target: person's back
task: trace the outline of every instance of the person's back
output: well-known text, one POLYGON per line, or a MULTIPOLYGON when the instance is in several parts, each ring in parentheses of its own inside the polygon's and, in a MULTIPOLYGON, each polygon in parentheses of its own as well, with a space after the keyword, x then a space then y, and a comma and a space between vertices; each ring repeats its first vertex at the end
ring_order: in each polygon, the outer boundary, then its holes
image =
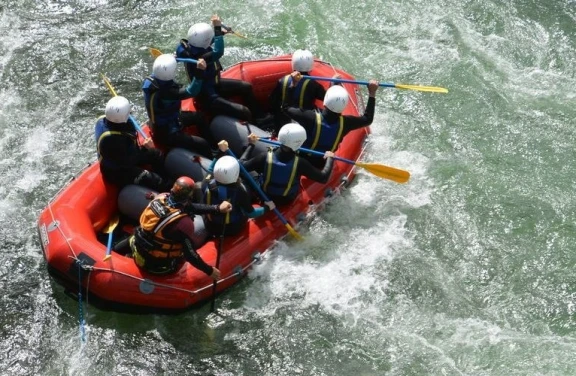
POLYGON ((284 205, 293 201, 300 192, 300 177, 304 176, 320 183, 326 183, 330 176, 333 165, 333 153, 326 151, 327 162, 322 170, 315 168, 306 159, 299 156, 296 152, 306 139, 306 130, 297 123, 288 123, 281 128, 277 139, 282 145, 275 149, 269 149, 265 152, 250 159, 257 137, 250 137, 248 147, 240 160, 248 171, 255 171, 260 173, 260 183, 264 191, 272 201, 279 205, 284 205))
MULTIPOLYGON (((198 23, 191 26, 189 30, 187 39, 182 39, 178 45, 176 51, 177 57, 182 58, 202 59, 206 61, 207 67, 204 73, 203 83, 199 94, 196 98, 195 105, 214 116, 219 115, 225 115, 237 118, 241 120, 251 121, 258 125, 270 122, 272 118, 266 115, 254 95, 252 85, 246 81, 224 78, 220 77, 222 66, 219 60, 224 54, 224 40, 220 18, 215 14, 211 19, 212 26, 206 23, 198 23), (236 96, 241 97, 245 105, 233 102, 229 99, 236 96)), ((190 79, 196 74, 196 69, 192 63, 185 63, 186 71, 190 79)))
MULTIPOLYGON (((285 114, 303 126, 306 130, 308 136, 304 144, 305 148, 323 152, 330 151, 335 153, 346 134, 353 130, 370 125, 373 121, 375 108, 375 94, 378 87, 378 82, 372 79, 368 85, 369 97, 368 102, 365 110, 362 116, 342 115, 342 113, 348 105, 349 98, 346 89, 339 85, 335 85, 329 88, 326 93, 323 102, 324 108, 321 112, 317 111, 303 110, 292 108, 284 108, 285 114)), ((324 161, 321 157, 305 154, 304 156, 315 166, 320 168, 324 165, 324 161)))
POLYGON ((150 273, 162 275, 173 273, 181 267, 183 262, 187 261, 216 280, 219 276, 219 270, 205 263, 196 252, 197 244, 194 237, 194 223, 190 216, 196 214, 209 214, 225 213, 232 209, 230 203, 224 202, 217 206, 213 206, 191 203, 194 186, 194 181, 188 177, 180 177, 174 184, 169 193, 159 194, 151 201, 141 215, 140 220, 140 225, 130 239, 129 244, 132 251, 132 255, 137 265, 150 273))
MULTIPOLYGON (((181 115, 181 100, 196 96, 199 92, 202 84, 202 79, 196 76, 186 88, 182 88, 174 80, 176 75, 177 65, 176 59, 171 55, 165 54, 157 57, 154 62, 152 75, 146 78, 143 83, 142 88, 144 95, 144 99, 154 142, 167 148, 181 147, 210 158, 212 157, 210 146, 205 139, 187 134, 183 131, 183 126, 180 119, 181 115)), ((200 133, 208 132, 203 113, 186 112, 187 118, 198 125, 200 133)), ((204 61, 197 61, 198 72, 202 72, 206 65, 204 61)))
POLYGON ((142 185, 155 190, 167 190, 172 183, 157 173, 163 170, 163 159, 159 150, 152 148, 149 142, 145 142, 144 146, 138 146, 137 135, 129 121, 131 106, 128 100, 120 95, 109 100, 105 111, 105 115, 98 120, 95 126, 95 138, 100 166, 100 170, 104 180, 121 188, 129 184, 142 185), (141 166, 150 165, 155 172, 148 171, 141 166))
POLYGON ((313 68, 314 60, 312 53, 307 50, 296 50, 292 56, 291 62, 293 73, 280 78, 270 96, 269 103, 271 111, 274 116, 274 121, 277 133, 281 126, 291 121, 282 111, 282 107, 293 107, 305 110, 312 110, 316 109, 316 100, 323 100, 326 91, 322 85, 316 81, 309 79, 301 79, 296 75, 309 75, 313 68))
POLYGON ((254 208, 251 202, 251 198, 245 187, 239 179, 239 165, 237 160, 230 156, 223 156, 216 161, 213 172, 214 178, 204 183, 203 191, 205 203, 209 205, 219 204, 224 201, 228 201, 232 204, 233 210, 224 216, 205 215, 205 221, 206 227, 211 234, 215 236, 223 235, 228 236, 236 235, 245 228, 248 218, 256 218, 264 214, 266 211, 264 207, 254 208))

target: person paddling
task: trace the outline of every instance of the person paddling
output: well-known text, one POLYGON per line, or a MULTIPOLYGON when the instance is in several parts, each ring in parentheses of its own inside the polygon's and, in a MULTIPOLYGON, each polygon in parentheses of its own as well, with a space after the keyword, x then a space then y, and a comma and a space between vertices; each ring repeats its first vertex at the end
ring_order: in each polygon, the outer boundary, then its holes
MULTIPOLYGON (((239 163, 233 156, 223 156, 215 162, 213 173, 213 178, 205 182, 203 188, 204 198, 204 202, 209 205, 218 204, 223 201, 229 201, 234 209, 225 215, 217 215, 207 214, 205 217, 205 223, 206 227, 211 234, 217 235, 222 233, 225 227, 225 235, 228 236, 236 235, 245 228, 249 218, 257 218, 276 207, 272 201, 266 202, 264 207, 254 207, 251 202, 251 197, 244 185, 239 178, 240 168, 239 163)), ((226 141, 218 143, 221 151, 226 152, 228 147, 226 141)))
MULTIPOLYGON (((284 107, 283 110, 287 116, 303 126, 306 130, 308 136, 303 145, 305 148, 323 152, 329 151, 335 152, 346 134, 355 129, 368 126, 373 122, 375 110, 375 96, 379 83, 375 80, 370 80, 368 86, 368 90, 369 96, 366 108, 362 116, 342 115, 348 104, 349 100, 348 93, 345 88, 339 85, 334 85, 327 90, 323 101, 324 108, 321 112, 312 110, 303 110, 291 107, 284 107)), ((306 157, 315 167, 322 168, 325 162, 323 158, 318 156, 307 154, 306 157)), ((293 79, 298 80, 297 74, 293 79)))
MULTIPOLYGON (((189 28, 187 39, 181 40, 177 47, 176 54, 177 58, 185 58, 206 61, 207 67, 200 75, 203 80, 196 102, 199 108, 213 115, 226 115, 243 120, 252 122, 259 126, 270 123, 273 117, 263 111, 254 94, 252 85, 248 82, 234 79, 221 78, 220 73, 223 69, 219 59, 224 55, 224 42, 221 18, 214 14, 211 18, 211 25, 204 23, 196 23, 189 28), (233 102, 229 99, 235 96, 241 97, 246 105, 233 102)), ((190 63, 185 63, 186 71, 190 80, 199 76, 197 65, 190 63)))
POLYGON ((153 73, 144 80, 142 87, 147 112, 154 142, 168 148, 181 147, 200 154, 208 158, 212 158, 210 144, 203 138, 184 133, 182 119, 186 119, 186 126, 196 124, 200 132, 208 132, 204 114, 196 112, 189 112, 181 113, 181 100, 194 97, 199 93, 202 83, 202 71, 206 69, 206 62, 200 59, 196 65, 198 74, 187 87, 183 88, 174 81, 177 69, 177 62, 173 55, 163 54, 156 58, 153 65, 153 73))
POLYGON ((170 188, 172 181, 167 180, 158 173, 163 171, 164 159, 160 151, 152 147, 150 140, 145 141, 143 145, 138 145, 138 138, 133 126, 129 121, 131 106, 130 102, 124 96, 115 96, 108 101, 104 116, 99 118, 95 126, 95 138, 100 166, 100 171, 105 181, 117 185, 120 189, 129 184, 141 185, 159 191, 165 191, 170 188), (143 166, 150 166, 154 172, 146 170, 143 166))
POLYGON ((320 183, 327 183, 332 172, 334 152, 329 151, 325 152, 326 163, 322 170, 316 168, 307 160, 299 156, 297 152, 307 138, 306 130, 300 125, 296 123, 290 123, 283 126, 279 131, 278 140, 282 145, 276 149, 271 148, 261 154, 251 157, 256 142, 259 138, 253 134, 249 135, 249 145, 239 160, 248 171, 255 171, 260 174, 260 184, 263 190, 270 199, 278 205, 288 204, 296 198, 300 190, 300 177, 304 176, 320 183))
MULTIPOLYGON (((312 53, 308 50, 302 50, 298 49, 292 54, 291 65, 293 72, 279 79, 275 87, 270 96, 269 104, 271 111, 274 116, 275 131, 276 135, 281 126, 291 121, 290 119, 282 110, 283 107, 292 107, 299 108, 303 110, 312 110, 316 109, 316 100, 322 101, 327 90, 319 82, 314 80, 301 78, 302 75, 310 75, 314 65, 314 58, 312 53)), ((337 73, 333 78, 338 78, 340 77, 337 73)))
POLYGON ((132 251, 132 255, 137 265, 152 274, 164 275, 176 272, 182 265, 185 260, 215 280, 220 278, 220 270, 205 263, 195 250, 201 246, 194 236, 194 220, 190 217, 196 214, 202 214, 223 215, 229 213, 233 208, 231 203, 227 201, 222 201, 217 205, 209 205, 193 203, 192 198, 195 183, 191 178, 184 176, 177 179, 169 193, 163 193, 156 196, 148 205, 140 216, 140 225, 129 239, 129 244, 132 251))

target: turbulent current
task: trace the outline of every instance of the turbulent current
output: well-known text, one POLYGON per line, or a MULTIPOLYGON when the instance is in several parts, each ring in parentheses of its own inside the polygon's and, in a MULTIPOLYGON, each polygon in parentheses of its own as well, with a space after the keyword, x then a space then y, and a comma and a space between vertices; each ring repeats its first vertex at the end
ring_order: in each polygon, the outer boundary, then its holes
POLYGON ((4 0, 0 8, 0 375, 572 375, 576 374, 576 226, 574 129, 576 114, 576 2, 572 0, 400 0, 234 1, 4 0), (140 85, 153 66, 148 46, 171 52, 193 22, 207 22, 213 12, 248 39, 227 36, 223 65, 287 53, 303 47, 360 79, 446 87, 448 95, 382 88, 377 94, 377 112, 364 159, 411 171, 411 180, 403 186, 360 171, 354 184, 311 221, 303 242, 284 241, 242 281, 218 298, 218 314, 210 314, 207 306, 176 316, 122 314, 100 311, 88 302, 81 308, 48 276, 36 228, 36 216, 67 181, 96 157, 92 130, 110 96, 98 75, 105 72, 120 92, 135 104, 134 117, 146 121, 140 85), (85 317, 86 342, 81 341, 79 319, 85 317))

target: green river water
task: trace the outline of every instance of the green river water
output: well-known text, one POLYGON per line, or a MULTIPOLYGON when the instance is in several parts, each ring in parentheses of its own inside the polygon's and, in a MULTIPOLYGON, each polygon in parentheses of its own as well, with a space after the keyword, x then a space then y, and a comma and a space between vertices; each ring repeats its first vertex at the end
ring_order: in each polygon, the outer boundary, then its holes
POLYGON ((360 2, 347 0, 286 1, 72 0, 4 0, 0 5, 0 311, 0 375, 576 375, 576 236, 575 164, 576 73, 576 0, 401 0, 360 2), (153 65, 148 46, 171 52, 193 22, 207 21, 213 12, 249 39, 227 36, 223 65, 287 53, 302 47, 361 79, 447 87, 448 95, 384 89, 377 93, 377 112, 365 159, 411 171, 410 183, 402 186, 361 171, 352 187, 313 220, 303 242, 282 241, 263 263, 218 299, 218 314, 210 314, 207 306, 177 316, 131 315, 101 311, 89 304, 83 307, 87 337, 83 344, 79 334, 79 308, 48 275, 36 230, 36 217, 71 176, 95 159, 93 127, 110 97, 98 74, 106 72, 120 93, 134 102, 136 119, 146 121, 140 86, 153 65))

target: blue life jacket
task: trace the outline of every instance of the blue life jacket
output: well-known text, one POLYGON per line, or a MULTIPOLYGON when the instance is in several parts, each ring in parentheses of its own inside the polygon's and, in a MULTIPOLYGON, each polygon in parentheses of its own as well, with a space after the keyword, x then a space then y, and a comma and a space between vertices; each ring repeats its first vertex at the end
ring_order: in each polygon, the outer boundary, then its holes
POLYGON ((277 82, 282 86, 281 95, 281 100, 282 104, 286 103, 290 106, 297 107, 301 109, 315 109, 315 99, 306 89, 308 85, 311 81, 310 79, 302 79, 298 82, 293 90, 291 99, 287 97, 287 88, 291 85, 293 80, 291 75, 286 75, 277 82))
POLYGON ((158 79, 151 75, 145 79, 142 88, 144 93, 145 105, 151 125, 154 131, 170 134, 178 131, 182 128, 179 121, 179 117, 181 105, 180 99, 172 100, 168 100, 162 99, 162 91, 173 88, 180 89, 179 85, 173 81, 163 81, 158 79))
POLYGON ((320 112, 316 112, 316 127, 311 130, 308 130, 307 138, 303 145, 303 147, 321 152, 330 151, 334 152, 338 147, 344 135, 344 117, 340 115, 337 123, 327 123, 320 112))
POLYGON ((241 221, 246 221, 247 217, 243 213, 239 205, 236 205, 236 199, 238 192, 238 188, 231 186, 219 185, 214 178, 208 182, 204 188, 204 202, 209 205, 218 205, 224 201, 232 202, 232 211, 223 215, 214 215, 208 214, 206 215, 209 221, 213 223, 226 224, 237 223, 241 221))
MULTIPOLYGON (((203 83, 200 95, 210 98, 213 98, 217 96, 215 85, 220 81, 220 73, 223 69, 218 56, 222 56, 224 47, 223 44, 223 39, 221 35, 220 37, 215 37, 214 41, 222 51, 222 53, 216 53, 211 46, 206 49, 198 48, 191 45, 186 39, 182 39, 179 44, 176 51, 176 56, 180 58, 192 58, 198 60, 205 54, 212 51, 217 57, 214 61, 207 61, 207 66, 202 75, 203 83)), ((184 63, 186 72, 190 81, 191 82, 197 73, 197 68, 196 64, 190 63, 184 63)))
POLYGON ((297 168, 299 160, 299 156, 295 156, 291 161, 285 163, 278 160, 273 150, 269 148, 263 172, 260 177, 260 183, 266 194, 277 196, 292 196, 297 194, 299 187, 300 176, 297 175, 297 168))
POLYGON ((100 146, 103 139, 110 136, 120 136, 127 137, 133 140, 133 146, 132 147, 135 154, 138 148, 136 131, 131 127, 130 128, 127 124, 124 128, 127 130, 115 130, 116 127, 112 126, 105 116, 101 116, 98 120, 95 126, 95 139, 97 148, 98 158, 100 163, 108 167, 115 167, 115 162, 103 158, 100 152, 100 146))

